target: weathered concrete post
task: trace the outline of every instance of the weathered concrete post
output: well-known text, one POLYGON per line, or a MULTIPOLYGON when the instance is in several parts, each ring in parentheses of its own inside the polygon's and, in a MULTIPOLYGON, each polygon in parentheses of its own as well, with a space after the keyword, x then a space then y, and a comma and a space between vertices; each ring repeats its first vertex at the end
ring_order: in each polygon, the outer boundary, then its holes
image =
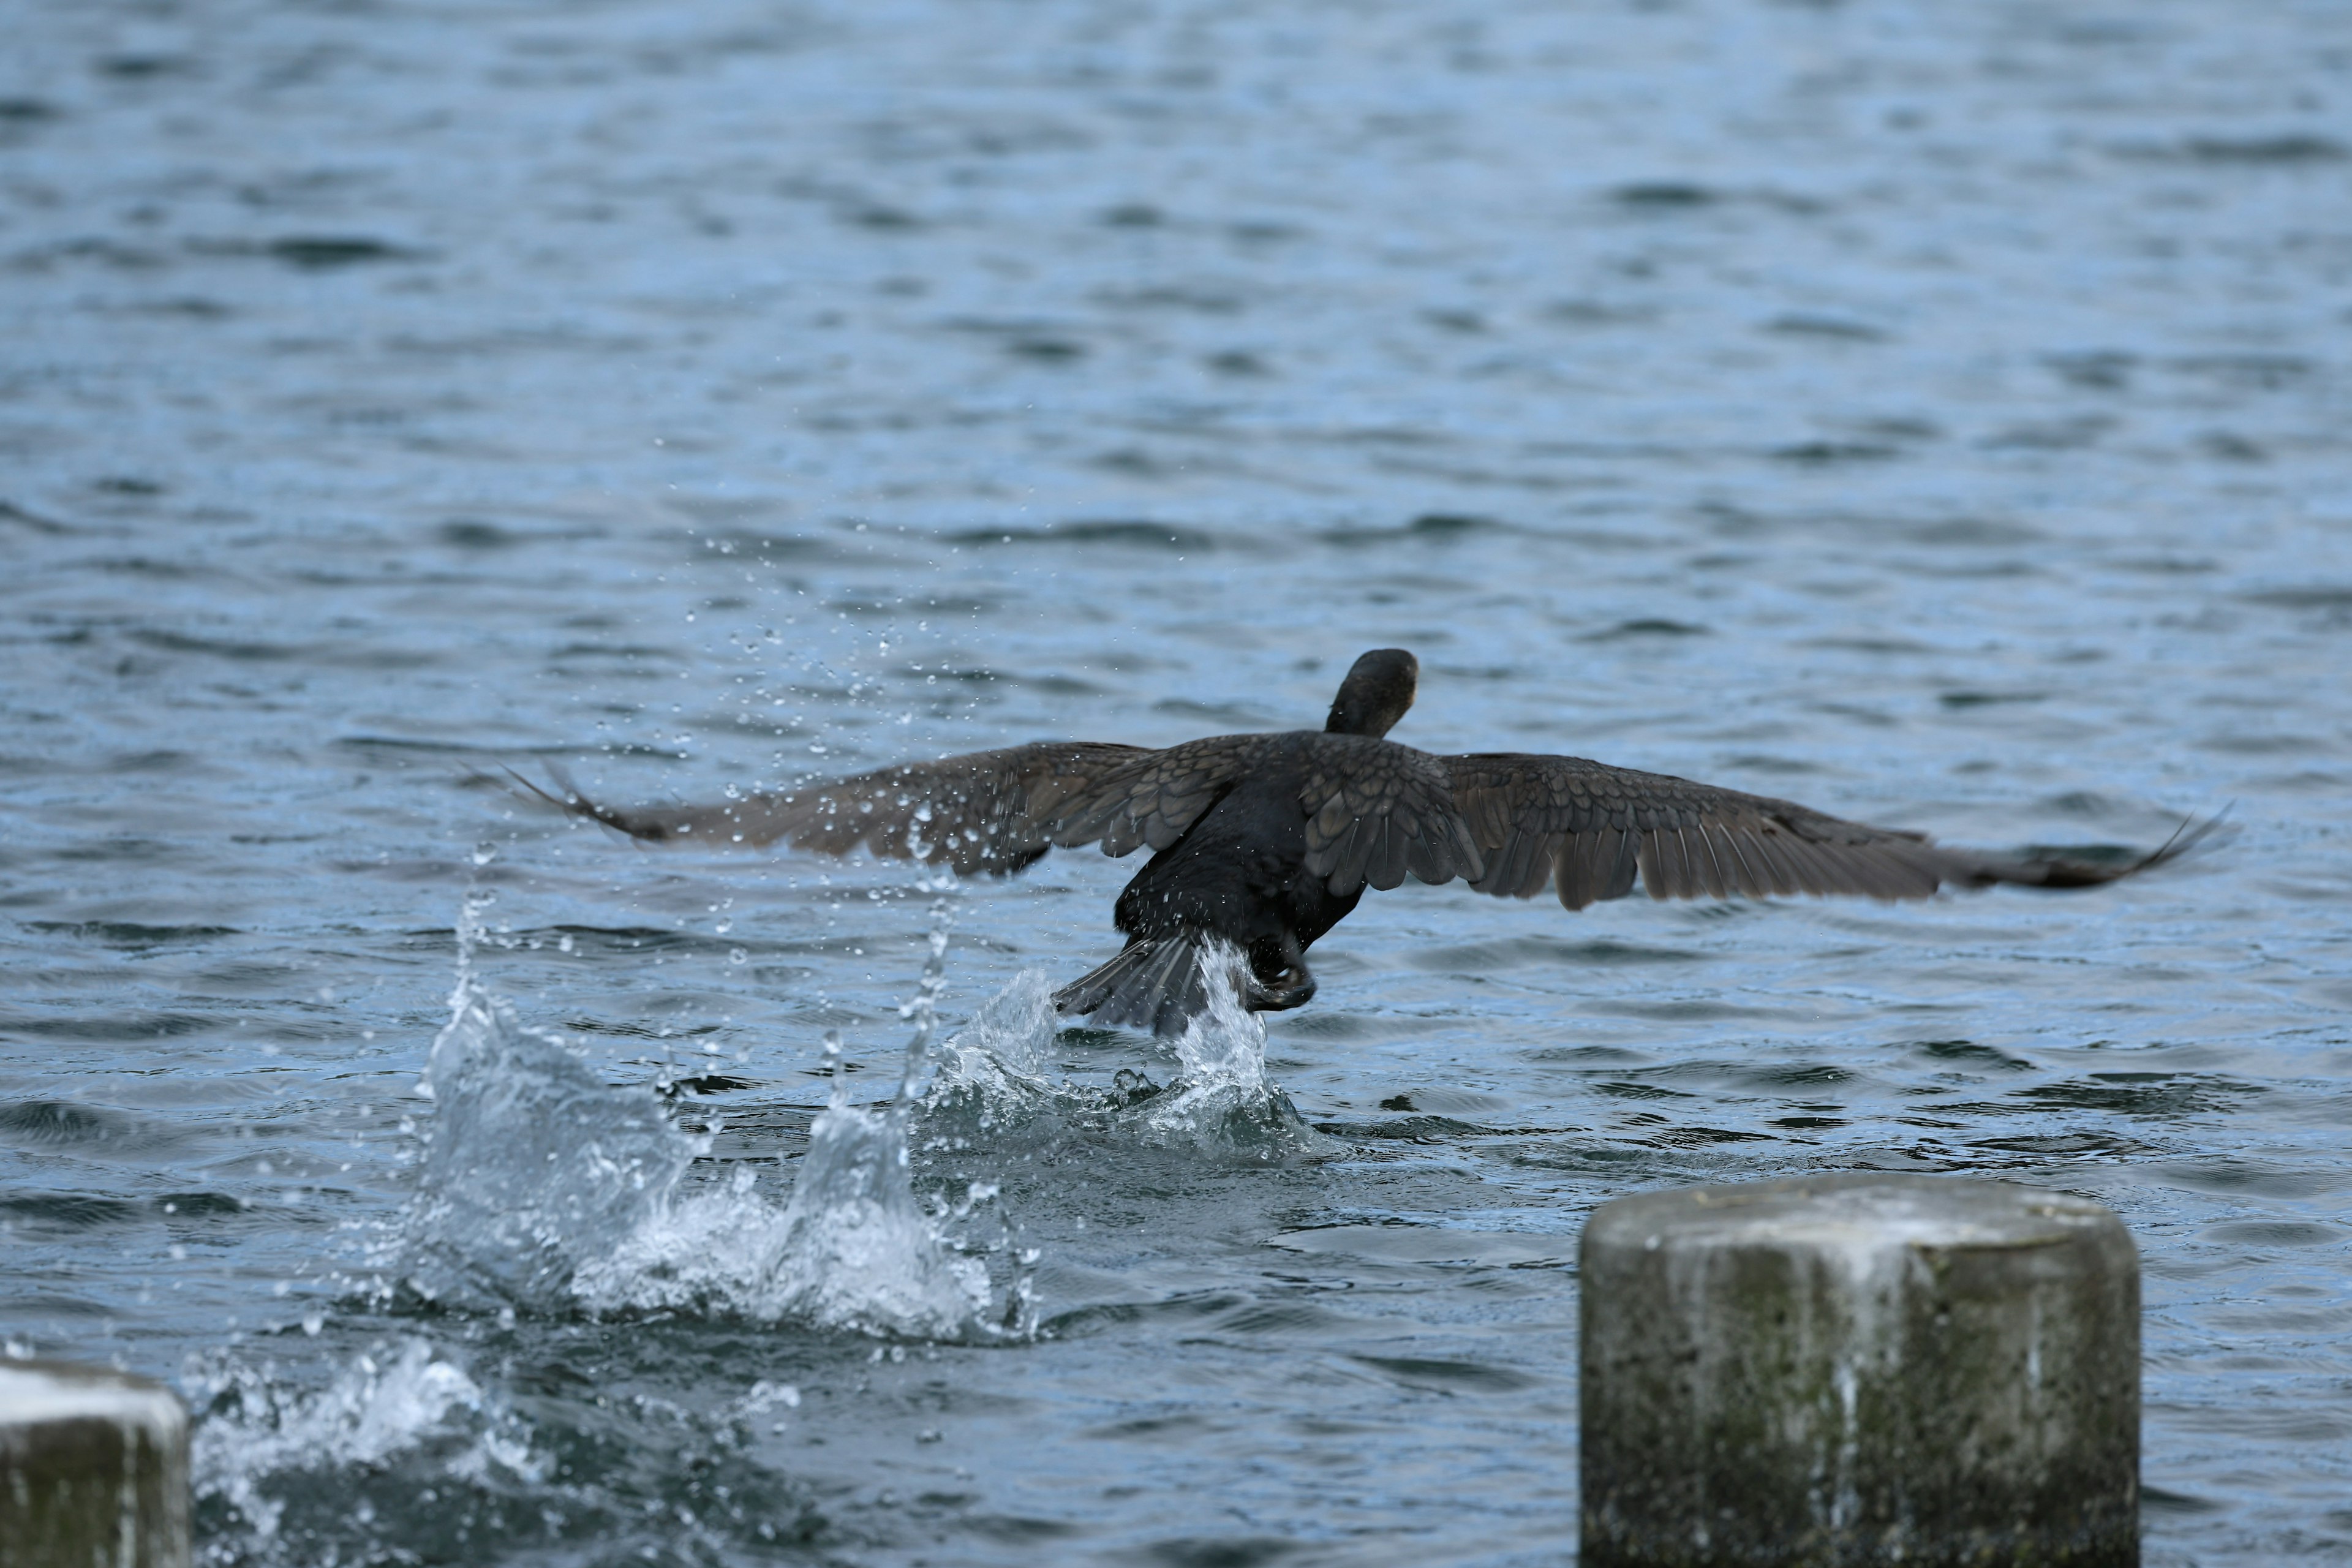
POLYGON ((1581 1242, 1581 1563, 1584 1568, 1717 1568, 1725 1564, 2131 1565, 2138 1563, 2139 1285, 2135 1245, 2114 1214, 2086 1200, 2009 1184, 1958 1178, 1861 1174, 1653 1193, 1608 1203, 1591 1215, 1581 1242))
POLYGON ((191 1556, 187 1415, 177 1397, 159 1383, 113 1371, 52 1362, 0 1360, 0 1568, 187 1568, 191 1556))

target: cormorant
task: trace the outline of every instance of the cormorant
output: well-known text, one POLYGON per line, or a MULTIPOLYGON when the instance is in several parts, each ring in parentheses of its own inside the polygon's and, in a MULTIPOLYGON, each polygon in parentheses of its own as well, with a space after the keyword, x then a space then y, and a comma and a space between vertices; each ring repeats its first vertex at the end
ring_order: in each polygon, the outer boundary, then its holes
POLYGON ((2007 855, 1936 846, 1923 835, 1843 821, 1793 803, 1570 757, 1517 753, 1431 754, 1383 739, 1414 701, 1419 665, 1405 649, 1375 649, 1355 660, 1320 731, 1211 737, 1160 749, 1088 742, 1047 742, 891 766, 845 779, 703 805, 620 810, 589 801, 558 774, 562 798, 520 780, 535 795, 641 839, 762 846, 778 841, 836 856, 864 847, 877 855, 1000 875, 1020 871, 1055 847, 1097 843, 1112 858, 1148 846, 1155 854, 1118 897, 1113 922, 1128 941, 1119 954, 1055 994, 1061 1013, 1173 1034, 1207 1005, 1205 954, 1239 952, 1232 978, 1252 1011, 1299 1007, 1317 992, 1305 952, 1355 908, 1365 889, 1461 878, 1476 892, 1528 899, 1550 885, 1569 910, 1628 894, 1639 879, 1654 899, 1851 894, 1890 900, 1928 897, 1944 885, 2078 888, 2110 882, 2177 857, 2203 835, 2209 823, 2133 861, 2105 865, 2053 855, 2007 855))

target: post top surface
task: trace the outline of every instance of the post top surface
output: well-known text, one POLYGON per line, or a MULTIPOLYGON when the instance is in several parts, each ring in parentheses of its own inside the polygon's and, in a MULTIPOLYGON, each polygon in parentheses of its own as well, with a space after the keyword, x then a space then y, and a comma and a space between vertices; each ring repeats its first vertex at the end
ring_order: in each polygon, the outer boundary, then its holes
POLYGON ((2074 1240, 2087 1230, 2111 1229, 2128 1236, 2111 1209, 2070 1194, 1986 1179, 1864 1173, 1698 1187, 1631 1195, 1602 1205, 1593 1213, 1586 1230, 1587 1246, 1654 1249, 1759 1245, 1867 1250, 1889 1247, 2041 1247, 2074 1240))
POLYGON ((146 1426, 163 1438, 184 1427, 187 1415, 177 1397, 166 1386, 149 1379, 107 1368, 49 1361, 0 1359, 0 1428, 68 1420, 97 1419, 146 1426))

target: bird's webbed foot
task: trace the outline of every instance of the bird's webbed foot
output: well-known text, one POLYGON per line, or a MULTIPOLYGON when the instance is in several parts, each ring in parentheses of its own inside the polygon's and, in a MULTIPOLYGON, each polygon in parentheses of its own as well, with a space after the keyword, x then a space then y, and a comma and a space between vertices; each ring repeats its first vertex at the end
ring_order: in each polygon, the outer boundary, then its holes
POLYGON ((1316 994, 1318 983, 1310 972, 1302 964, 1286 971, 1271 984, 1253 975, 1244 997, 1245 1008, 1252 1012, 1289 1010, 1306 1005, 1316 994))
POLYGON ((1295 940, 1285 938, 1277 947, 1267 943, 1267 950, 1250 952, 1250 973, 1242 996, 1246 1009, 1253 1012, 1290 1010, 1303 1005, 1314 997, 1318 985, 1295 940))

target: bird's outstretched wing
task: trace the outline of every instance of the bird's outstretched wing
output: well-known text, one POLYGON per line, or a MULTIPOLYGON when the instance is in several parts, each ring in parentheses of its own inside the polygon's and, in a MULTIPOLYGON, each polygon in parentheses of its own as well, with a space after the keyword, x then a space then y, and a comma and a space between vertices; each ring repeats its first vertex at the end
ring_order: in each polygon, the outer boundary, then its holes
POLYGON ((541 799, 641 839, 761 847, 782 840, 801 848, 844 856, 862 847, 881 857, 950 865, 960 874, 1014 872, 1033 862, 1056 843, 1077 842, 1049 831, 1068 802, 1155 752, 1144 748, 1102 742, 1049 742, 900 764, 788 791, 755 793, 705 805, 618 809, 594 802, 558 773, 553 792, 516 775, 518 782, 541 799))
POLYGON ((1936 846, 1923 835, 1849 822, 1785 801, 1569 757, 1486 752, 1442 759, 1452 777, 1454 800, 1486 861, 1473 889, 1498 896, 1532 897, 1551 882, 1568 910, 1627 895, 1638 878, 1654 899, 1847 893, 1884 900, 1927 897, 1943 886, 1981 887, 2002 882, 2071 889, 2113 881, 2185 853, 2212 828, 2212 822, 2184 829, 2158 851, 2114 864, 2057 855, 2007 855, 1936 846))

